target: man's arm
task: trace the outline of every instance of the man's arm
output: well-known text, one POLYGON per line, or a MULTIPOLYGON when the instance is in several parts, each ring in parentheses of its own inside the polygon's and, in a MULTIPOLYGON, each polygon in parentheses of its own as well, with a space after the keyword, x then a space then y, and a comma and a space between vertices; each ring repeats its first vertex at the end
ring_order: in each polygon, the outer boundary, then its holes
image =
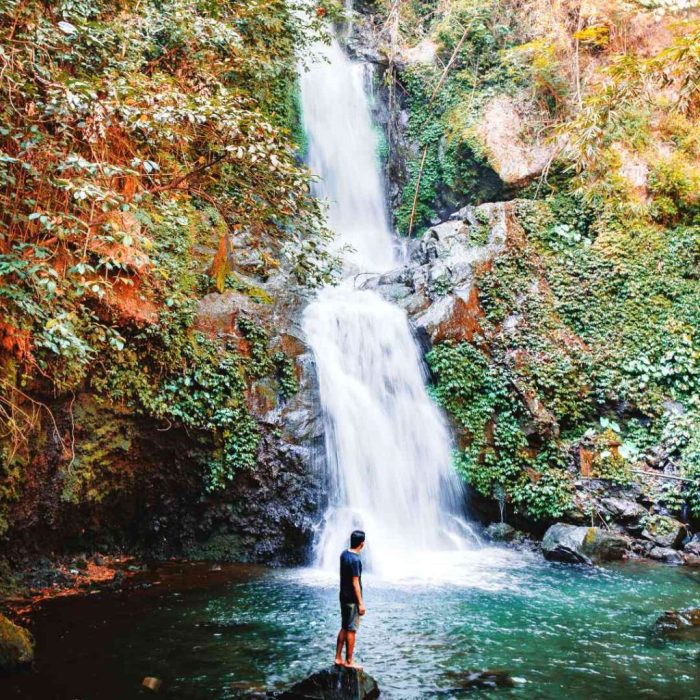
POLYGON ((360 580, 359 576, 354 576, 352 579, 353 586, 359 610, 360 615, 364 615, 366 611, 363 601, 361 588, 360 585, 360 580))

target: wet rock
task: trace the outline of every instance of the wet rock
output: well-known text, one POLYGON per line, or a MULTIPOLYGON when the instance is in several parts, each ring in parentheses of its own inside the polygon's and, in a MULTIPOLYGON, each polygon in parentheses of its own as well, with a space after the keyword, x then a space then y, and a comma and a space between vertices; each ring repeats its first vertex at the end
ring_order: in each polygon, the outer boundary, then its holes
POLYGON ((506 523, 491 523, 486 529, 484 533, 486 537, 495 542, 509 542, 515 539, 517 535, 517 531, 510 525, 506 523))
POLYGON ((547 530, 541 544, 543 554, 546 559, 563 563, 586 564, 592 564, 591 559, 583 553, 583 543, 589 528, 570 525, 558 522, 547 530))
POLYGON ((595 561, 599 562, 620 560, 626 557, 630 548, 630 542, 628 538, 618 533, 604 530, 599 528, 587 528, 588 531, 583 544, 583 551, 595 561))
POLYGON ((363 671, 334 666, 316 673, 303 680, 277 696, 279 700, 373 700, 379 697, 380 693, 377 683, 372 677, 363 671))
POLYGON ((480 671, 469 671, 465 674, 457 676, 456 673, 450 677, 455 683, 453 690, 482 689, 509 688, 515 687, 515 681, 507 672, 500 670, 484 670, 480 671))
POLYGON ((700 608, 691 608, 677 611, 673 610, 666 611, 657 619, 653 630, 658 634, 662 636, 674 639, 691 640, 700 640, 700 608))
POLYGON ((664 548, 679 548, 687 535, 687 531, 684 524, 668 516, 656 515, 648 519, 642 533, 642 537, 651 541, 659 547, 664 548))
POLYGON ((648 516, 648 511, 642 506, 634 501, 615 497, 610 497, 601 499, 601 504, 614 520, 634 528, 640 525, 642 518, 648 516))
POLYGON ((12 672, 32 663, 34 656, 34 640, 28 631, 12 622, 4 616, 0 614, 0 672, 12 672))
POLYGON ((158 692, 162 686, 162 680, 158 678, 154 677, 145 677, 142 682, 142 686, 154 692, 158 692))
POLYGON ((237 326, 238 317, 242 313, 256 318, 262 314, 263 309, 248 296, 242 293, 234 291, 227 291, 222 294, 212 293, 201 298, 198 303, 196 319, 196 329, 215 337, 219 333, 236 337, 240 336, 237 326))
POLYGON ((676 565, 681 565, 684 563, 684 559, 680 552, 674 549, 667 547, 659 547, 657 546, 650 549, 647 555, 649 558, 669 564, 676 565))
POLYGON ((542 552, 547 560, 569 563, 582 563, 589 564, 622 559, 626 556, 630 548, 630 543, 628 539, 616 533, 606 531, 593 527, 574 526, 562 523, 557 523, 548 529, 542 541, 542 552))
POLYGON ((696 557, 700 557, 700 538, 696 533, 690 541, 685 544, 683 551, 687 554, 696 557))

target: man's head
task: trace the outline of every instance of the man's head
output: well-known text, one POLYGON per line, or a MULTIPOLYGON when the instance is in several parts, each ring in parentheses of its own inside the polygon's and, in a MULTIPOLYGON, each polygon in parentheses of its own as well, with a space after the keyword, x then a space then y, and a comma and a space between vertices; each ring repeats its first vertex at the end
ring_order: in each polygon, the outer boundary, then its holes
POLYGON ((350 539, 350 543, 351 549, 360 549, 364 546, 365 538, 365 532, 361 530, 356 530, 352 532, 350 539))

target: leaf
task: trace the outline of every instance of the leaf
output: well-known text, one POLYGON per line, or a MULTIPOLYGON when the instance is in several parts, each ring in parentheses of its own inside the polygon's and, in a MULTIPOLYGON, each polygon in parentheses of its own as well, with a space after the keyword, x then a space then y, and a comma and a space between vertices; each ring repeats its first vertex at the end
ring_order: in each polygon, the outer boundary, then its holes
POLYGON ((230 266, 228 258, 228 250, 227 235, 225 232, 220 239, 218 250, 212 264, 211 273, 214 279, 217 290, 221 293, 224 291, 226 278, 230 270, 230 266))
POLYGON ((66 21, 59 21, 58 24, 59 29, 66 35, 72 35, 77 33, 77 28, 72 24, 66 21))

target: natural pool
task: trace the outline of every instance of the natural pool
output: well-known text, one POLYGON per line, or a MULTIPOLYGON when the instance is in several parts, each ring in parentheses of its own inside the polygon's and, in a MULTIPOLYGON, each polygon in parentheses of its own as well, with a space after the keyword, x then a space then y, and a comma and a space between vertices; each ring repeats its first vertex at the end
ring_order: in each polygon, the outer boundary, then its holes
MULTIPOLYGON (((444 584, 414 581, 378 582, 368 575, 365 582, 367 611, 358 640, 358 658, 381 685, 382 697, 398 699, 502 696, 517 698, 577 700, 647 698, 689 700, 700 698, 700 640, 665 642, 652 635, 654 620, 666 609, 700 605, 700 571, 638 563, 591 569, 548 564, 533 555, 487 549, 474 551, 463 563, 464 575, 444 584), (504 669, 518 680, 516 688, 458 694, 449 691, 455 674, 477 669, 504 669)), ((336 581, 311 570, 274 570, 252 567, 227 567, 212 573, 208 566, 170 563, 147 574, 152 587, 50 602, 37 615, 34 628, 39 650, 35 672, 0 680, 0 698, 127 700, 150 695, 139 687, 144 675, 164 679, 164 697, 210 700, 264 696, 264 688, 279 688, 318 669, 331 660, 338 625, 336 581), (262 695, 251 695, 257 686, 262 695)))

